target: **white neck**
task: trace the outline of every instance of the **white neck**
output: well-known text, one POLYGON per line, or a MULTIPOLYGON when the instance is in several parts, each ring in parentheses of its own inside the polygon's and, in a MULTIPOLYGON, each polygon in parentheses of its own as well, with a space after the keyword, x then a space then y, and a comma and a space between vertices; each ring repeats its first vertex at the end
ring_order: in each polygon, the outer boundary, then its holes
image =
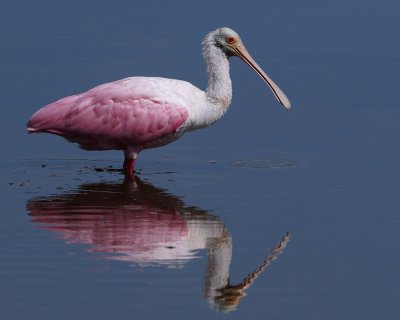
POLYGON ((215 41, 213 37, 213 33, 209 33, 204 39, 202 43, 203 52, 203 56, 206 64, 208 76, 208 85, 206 92, 207 100, 213 105, 222 109, 222 114, 226 112, 231 102, 232 96, 232 85, 229 73, 229 62, 227 57, 223 51, 215 45, 215 41))
POLYGON ((232 86, 229 71, 229 62, 227 57, 223 51, 215 45, 214 33, 209 33, 204 39, 202 43, 203 55, 206 64, 208 75, 208 85, 206 91, 202 93, 204 99, 199 99, 197 103, 193 104, 193 107, 191 111, 191 120, 185 128, 189 131, 205 127, 215 122, 222 117, 227 110, 231 102, 232 96, 232 86))

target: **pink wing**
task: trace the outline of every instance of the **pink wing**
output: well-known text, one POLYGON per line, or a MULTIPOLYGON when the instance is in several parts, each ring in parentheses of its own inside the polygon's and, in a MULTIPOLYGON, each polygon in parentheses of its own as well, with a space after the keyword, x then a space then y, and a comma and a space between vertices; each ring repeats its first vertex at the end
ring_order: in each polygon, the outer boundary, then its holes
POLYGON ((64 98, 41 109, 32 116, 27 125, 29 132, 47 132, 60 135, 73 142, 78 142, 85 149, 123 149, 127 146, 136 146, 140 148, 148 146, 161 145, 172 141, 179 130, 186 121, 189 115, 187 108, 183 105, 168 101, 168 99, 161 100, 150 96, 151 92, 161 85, 165 88, 165 79, 159 85, 156 78, 129 78, 96 87, 84 93, 64 98))

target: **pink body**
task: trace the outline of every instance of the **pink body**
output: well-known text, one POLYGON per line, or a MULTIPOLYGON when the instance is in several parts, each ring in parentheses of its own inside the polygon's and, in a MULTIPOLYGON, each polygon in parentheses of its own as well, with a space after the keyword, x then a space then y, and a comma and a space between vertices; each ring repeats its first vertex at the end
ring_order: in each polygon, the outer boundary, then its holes
POLYGON ((46 132, 60 135, 71 141, 79 143, 81 147, 86 150, 134 149, 138 152, 145 148, 160 146, 176 139, 181 134, 180 130, 188 118, 189 114, 188 109, 184 102, 169 101, 164 98, 162 100, 150 92, 160 92, 160 87, 166 79, 139 77, 135 78, 129 78, 98 86, 84 93, 66 97, 48 105, 36 112, 28 121, 28 132, 46 132))
POLYGON ((30 119, 27 125, 28 132, 45 132, 59 135, 72 142, 78 143, 83 150, 107 150, 116 149, 125 151, 125 159, 124 168, 128 171, 132 171, 137 154, 143 149, 161 146, 171 142, 180 137, 185 131, 193 129, 188 120, 191 108, 196 105, 195 101, 201 100, 203 92, 185 81, 160 78, 140 77, 132 77, 98 86, 86 92, 61 99, 38 110, 30 119))

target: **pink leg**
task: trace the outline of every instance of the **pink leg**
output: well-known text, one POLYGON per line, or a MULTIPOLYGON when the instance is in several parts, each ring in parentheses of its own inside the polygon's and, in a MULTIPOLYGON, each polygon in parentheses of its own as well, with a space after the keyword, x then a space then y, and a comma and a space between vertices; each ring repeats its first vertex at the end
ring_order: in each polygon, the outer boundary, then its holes
POLYGON ((134 170, 135 159, 131 159, 133 158, 129 159, 125 159, 125 160, 123 164, 123 168, 126 174, 133 175, 135 171, 134 170))
POLYGON ((129 148, 124 151, 125 159, 123 164, 123 168, 126 175, 133 175, 135 172, 134 167, 136 158, 138 153, 134 151, 129 148))

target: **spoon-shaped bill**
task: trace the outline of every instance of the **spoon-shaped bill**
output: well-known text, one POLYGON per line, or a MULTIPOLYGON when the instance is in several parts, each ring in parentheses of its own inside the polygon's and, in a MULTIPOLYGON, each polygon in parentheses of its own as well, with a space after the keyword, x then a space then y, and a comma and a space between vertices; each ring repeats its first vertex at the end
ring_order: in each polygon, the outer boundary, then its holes
POLYGON ((262 69, 255 61, 251 56, 243 45, 238 45, 235 49, 237 55, 253 69, 268 85, 281 105, 287 109, 290 109, 291 105, 290 101, 284 93, 272 80, 262 69))

